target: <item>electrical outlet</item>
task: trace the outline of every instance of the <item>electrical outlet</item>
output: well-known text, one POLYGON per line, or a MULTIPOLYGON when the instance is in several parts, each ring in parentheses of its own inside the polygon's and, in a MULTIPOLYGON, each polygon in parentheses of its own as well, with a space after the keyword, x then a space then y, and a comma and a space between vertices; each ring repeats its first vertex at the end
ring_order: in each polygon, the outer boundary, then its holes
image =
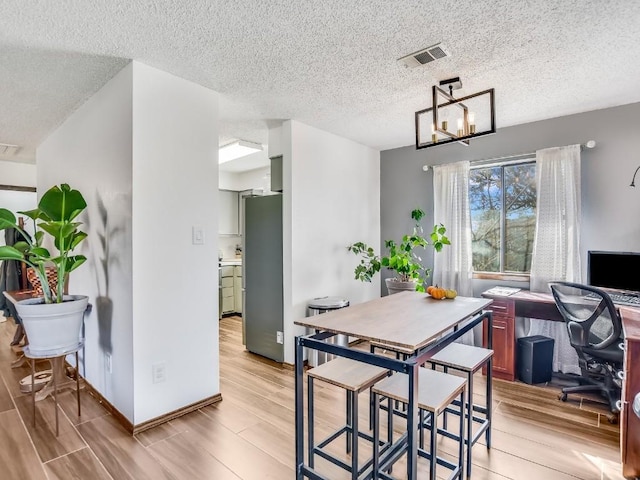
POLYGON ((283 344, 284 342, 284 336, 282 331, 277 331, 276 340, 278 344, 283 344))
POLYGON ((152 365, 152 381, 154 384, 161 383, 166 381, 166 365, 163 361, 152 365))
POLYGON ((112 357, 111 353, 105 353, 105 364, 107 372, 110 374, 112 373, 112 357))

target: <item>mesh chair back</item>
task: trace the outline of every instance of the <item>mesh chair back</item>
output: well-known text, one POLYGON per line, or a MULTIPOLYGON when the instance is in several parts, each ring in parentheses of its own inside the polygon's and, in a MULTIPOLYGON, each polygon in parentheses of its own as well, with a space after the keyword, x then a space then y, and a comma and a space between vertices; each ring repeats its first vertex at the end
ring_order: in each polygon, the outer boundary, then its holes
POLYGON ((588 346, 593 349, 603 349, 620 340, 622 332, 621 320, 617 310, 608 294, 604 291, 597 288, 585 285, 567 282, 552 282, 550 287, 557 306, 567 325, 571 344, 576 348, 588 346))

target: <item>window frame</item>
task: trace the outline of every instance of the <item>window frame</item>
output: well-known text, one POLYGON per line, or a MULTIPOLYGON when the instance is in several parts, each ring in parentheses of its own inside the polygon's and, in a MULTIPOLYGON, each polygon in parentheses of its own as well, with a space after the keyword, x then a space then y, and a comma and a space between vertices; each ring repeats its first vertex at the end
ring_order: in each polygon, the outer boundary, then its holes
POLYGON ((500 272, 478 271, 473 268, 472 275, 473 279, 510 281, 521 282, 530 282, 530 272, 503 272, 505 256, 505 251, 503 247, 505 243, 506 236, 505 223, 506 225, 505 207, 506 196, 504 194, 504 168, 513 165, 531 164, 535 166, 536 162, 536 155, 534 153, 511 157, 507 160, 500 160, 496 159, 484 161, 471 162, 470 171, 478 169, 500 167, 501 183, 503 186, 501 194, 500 229, 500 272))

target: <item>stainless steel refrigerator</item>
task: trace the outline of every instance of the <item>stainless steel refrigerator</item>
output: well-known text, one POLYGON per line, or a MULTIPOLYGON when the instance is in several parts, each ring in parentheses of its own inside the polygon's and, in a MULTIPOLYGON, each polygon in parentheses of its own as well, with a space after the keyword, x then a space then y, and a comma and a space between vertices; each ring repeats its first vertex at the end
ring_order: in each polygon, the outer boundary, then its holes
POLYGON ((247 350, 279 362, 284 361, 283 330, 283 269, 282 260, 283 239, 282 194, 244 198, 243 276, 244 288, 244 301, 243 312, 244 336, 247 350))

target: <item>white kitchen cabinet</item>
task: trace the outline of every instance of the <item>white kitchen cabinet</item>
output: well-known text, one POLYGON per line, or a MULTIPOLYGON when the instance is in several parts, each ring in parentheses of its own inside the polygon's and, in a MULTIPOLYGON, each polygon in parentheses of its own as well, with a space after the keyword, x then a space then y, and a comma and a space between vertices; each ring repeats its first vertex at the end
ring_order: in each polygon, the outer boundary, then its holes
POLYGON ((221 293, 220 298, 221 310, 221 314, 225 314, 242 313, 242 302, 243 298, 242 291, 242 265, 224 265, 220 267, 220 281, 221 293))
POLYGON ((242 266, 235 266, 234 269, 234 309, 236 313, 242 314, 242 302, 243 298, 242 289, 242 266))
POLYGON ((218 233, 221 235, 239 235, 239 196, 237 191, 219 190, 219 220, 218 233))
POLYGON ((233 296, 226 297, 224 296, 224 292, 223 290, 222 305, 223 314, 232 313, 233 313, 234 305, 234 300, 233 296))
POLYGON ((234 266, 221 266, 221 306, 222 314, 226 314, 233 313, 235 308, 234 293, 234 266))

